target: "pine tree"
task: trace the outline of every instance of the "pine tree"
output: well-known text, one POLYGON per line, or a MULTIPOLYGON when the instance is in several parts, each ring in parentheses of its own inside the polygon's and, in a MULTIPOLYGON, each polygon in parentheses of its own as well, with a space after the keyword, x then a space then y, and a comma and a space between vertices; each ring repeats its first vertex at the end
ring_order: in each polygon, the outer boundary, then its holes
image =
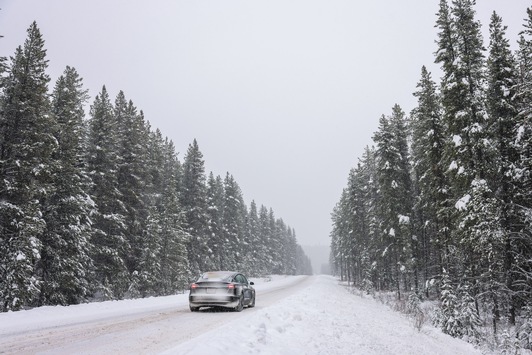
POLYGON ((123 298, 129 286, 129 275, 126 264, 125 256, 129 254, 130 248, 125 233, 126 210, 118 186, 118 169, 120 160, 117 134, 118 129, 112 106, 105 85, 100 94, 96 96, 90 112, 91 118, 89 122, 88 170, 93 182, 91 195, 97 206, 98 211, 93 220, 93 233, 91 237, 92 255, 95 264, 96 290, 97 295, 104 298, 123 298))
POLYGON ((128 290, 133 297, 139 296, 144 297, 159 295, 163 293, 162 288, 164 282, 162 277, 161 258, 163 251, 161 237, 161 217, 155 206, 151 206, 147 220, 145 231, 142 236, 145 239, 142 245, 136 268, 132 274, 132 281, 128 290))
POLYGON ((348 204, 346 214, 351 217, 347 220, 349 232, 350 248, 351 272, 348 274, 352 275, 353 282, 360 285, 364 276, 363 271, 365 266, 363 260, 363 256, 367 250, 367 212, 365 203, 364 178, 360 161, 356 169, 352 169, 349 175, 346 193, 348 197, 348 204))
POLYGON ((283 253, 283 274, 288 275, 295 275, 297 270, 297 258, 296 260, 297 252, 297 241, 296 237, 295 232, 290 226, 286 226, 284 234, 285 243, 285 247, 282 249, 283 253))
POLYGON ((448 274, 444 269, 441 281, 440 292, 441 312, 439 321, 439 325, 443 332, 457 338, 462 335, 462 331, 459 320, 458 299, 448 274))
POLYGON ((278 231, 277 219, 272 208, 269 208, 268 213, 268 229, 270 232, 269 237, 266 244, 269 251, 268 269, 271 274, 279 274, 281 267, 280 263, 282 259, 282 255, 280 249, 282 246, 281 238, 280 236, 282 232, 278 231))
MULTIPOLYGON (((519 230, 522 223, 516 218, 519 214, 515 209, 513 202, 516 192, 515 187, 517 183, 513 177, 512 171, 517 164, 519 159, 517 151, 513 146, 516 128, 517 107, 515 87, 517 80, 516 64, 510 49, 509 43, 505 36, 506 27, 502 25, 502 19, 494 12, 491 18, 489 55, 487 63, 487 72, 488 84, 487 93, 488 123, 487 130, 490 139, 493 143, 490 159, 492 168, 489 174, 489 184, 497 200, 500 228, 499 233, 495 231, 488 231, 493 236, 499 236, 496 250, 487 249, 488 253, 484 253, 481 259, 503 264, 495 269, 492 265, 488 265, 489 279, 485 282, 490 290, 494 332, 496 333, 498 320, 500 316, 499 297, 506 298, 508 293, 513 293, 514 255, 517 251, 512 242, 513 237, 519 230), (494 270, 500 271, 499 275, 493 275, 494 270), (493 258, 500 257, 500 261, 493 258)), ((515 324, 515 311, 513 301, 510 307, 510 322, 515 324)))
POLYGON ((18 47, 9 67, 3 84, 4 88, 2 98, 0 124, 0 265, 4 265, 0 270, 0 311, 15 310, 35 304, 40 288, 40 283, 35 267, 41 256, 42 241, 40 238, 45 228, 42 205, 50 191, 52 155, 57 148, 57 142, 54 136, 57 125, 54 116, 50 114, 50 103, 47 91, 49 78, 45 71, 48 64, 44 42, 37 25, 34 21, 27 31, 28 35, 23 47, 18 47))
POLYGON ((500 213, 501 208, 500 204, 489 187, 486 180, 476 178, 472 183, 472 188, 469 200, 462 206, 464 218, 458 229, 464 236, 461 242, 465 246, 464 250, 468 253, 462 257, 467 258, 476 269, 475 276, 479 282, 476 289, 469 288, 468 292, 473 296, 475 291, 480 293, 486 304, 491 304, 494 332, 499 318, 499 297, 503 298, 503 284, 504 244, 505 234, 501 226, 500 213))
POLYGON ((246 225, 247 231, 247 241, 249 244, 249 248, 248 252, 245 256, 245 262, 243 268, 243 270, 247 271, 250 275, 261 275, 261 260, 263 257, 260 250, 261 246, 260 242, 259 233, 260 223, 258 215, 257 206, 254 200, 252 200, 250 206, 249 211, 247 215, 247 221, 246 225))
POLYGON ((223 269, 221 264, 224 264, 225 254, 223 251, 224 241, 223 224, 224 202, 224 187, 222 178, 219 176, 214 177, 214 174, 211 172, 208 179, 207 186, 208 211, 207 209, 209 225, 208 223, 209 235, 208 249, 210 265, 206 268, 213 269, 223 269))
POLYGON ((377 174, 378 184, 381 197, 378 207, 378 212, 381 223, 380 227, 382 242, 386 278, 389 286, 393 285, 400 299, 401 291, 400 281, 404 282, 405 289, 408 289, 407 260, 412 258, 410 220, 410 212, 412 207, 410 171, 408 157, 406 129, 404 123, 405 119, 404 114, 399 106, 395 104, 391 118, 381 116, 379 130, 375 133, 374 138, 377 148, 378 169, 377 174))
POLYGON ((164 294, 171 294, 181 290, 185 290, 188 285, 188 281, 190 278, 190 272, 186 246, 190 237, 185 230, 185 217, 183 209, 179 202, 177 186, 181 168, 175 152, 174 142, 166 140, 164 147, 165 164, 164 167, 164 179, 167 183, 162 192, 163 197, 162 202, 163 209, 161 215, 162 249, 161 266, 164 294))
POLYGON ((58 128, 55 133, 59 148, 54 153, 52 189, 44 204, 44 219, 47 225, 42 238, 41 258, 38 266, 42 281, 39 304, 58 304, 65 305, 78 303, 90 294, 90 288, 92 261, 90 257, 89 244, 92 224, 91 217, 95 211, 94 203, 87 193, 90 187, 90 180, 86 171, 84 142, 85 138, 84 113, 83 106, 88 95, 82 87, 82 80, 74 68, 67 67, 57 81, 53 93, 52 112, 58 122, 58 128))
POLYGON ((454 17, 454 26, 457 38, 456 44, 457 52, 457 65, 455 73, 460 94, 452 105, 443 108, 449 109, 448 113, 454 116, 448 116, 451 130, 453 126, 457 131, 452 130, 452 133, 457 133, 457 139, 461 140, 465 149, 457 149, 458 165, 464 167, 464 175, 469 178, 469 183, 474 176, 485 178, 485 168, 482 143, 484 136, 483 132, 486 116, 486 111, 483 103, 484 71, 484 50, 482 37, 480 31, 480 23, 474 19, 475 11, 473 10, 474 0, 454 0, 452 12, 454 17))
POLYGON ((349 210, 347 190, 345 188, 342 192, 339 202, 335 206, 331 215, 333 224, 333 229, 331 232, 331 253, 333 261, 333 267, 338 274, 339 274, 342 281, 347 280, 349 283, 351 280, 349 271, 351 266, 350 266, 349 261, 351 260, 349 252, 350 250, 349 227, 347 215, 349 210))
POLYGON ((528 131, 528 136, 530 136, 529 130, 530 120, 532 116, 532 58, 532 7, 527 8, 527 17, 523 26, 524 28, 520 34, 519 42, 519 49, 517 53, 519 65, 519 76, 516 89, 519 102, 519 115, 524 122, 528 124, 527 127, 522 127, 520 134, 524 134, 528 131))
POLYGON ((208 229, 206 179, 203 156, 196 141, 195 139, 188 149, 184 159, 183 170, 183 189, 180 197, 182 206, 185 212, 187 227, 187 232, 191 235, 187 246, 189 263, 192 273, 196 275, 202 271, 206 271, 206 259, 208 256, 208 229))
POLYGON ((441 214, 449 209, 443 204, 449 199, 447 195, 448 188, 441 159, 441 153, 445 144, 445 126, 442 120, 440 101, 436 88, 436 84, 432 81, 430 73, 423 67, 421 73, 421 79, 417 86, 419 90, 413 94, 418 98, 418 106, 412 111, 412 140, 413 168, 415 179, 415 194, 417 198, 414 208, 418 225, 419 243, 422 273, 425 281, 440 273, 442 267, 441 262, 442 252, 449 244, 449 239, 447 227, 448 216, 441 214))
POLYGON ((399 257, 398 253, 401 247, 398 243, 400 240, 396 238, 395 232, 397 228, 397 214, 394 209, 398 201, 391 200, 396 186, 397 188, 397 182, 394 176, 394 163, 398 157, 398 153, 393 144, 392 132, 390 126, 389 119, 383 115, 379 121, 379 127, 373 138, 377 146, 376 153, 378 162, 377 181, 381 197, 379 198, 376 212, 378 217, 379 243, 380 251, 382 254, 382 279, 387 288, 393 287, 399 295, 400 291, 399 285, 399 269, 398 271, 399 257))
POLYGON ((179 193, 178 189, 180 172, 181 167, 176 155, 173 142, 163 138, 161 131, 157 130, 150 134, 149 150, 150 154, 149 162, 150 190, 151 200, 148 219, 148 229, 144 235, 143 251, 141 256, 140 271, 142 278, 148 282, 147 289, 154 288, 156 294, 169 295, 185 288, 191 275, 188 264, 187 245, 189 236, 185 230, 184 212, 179 202, 179 193))
POLYGON ((444 74, 442 81, 442 98, 443 116, 447 134, 442 161, 449 187, 449 199, 443 203, 439 214, 448 218, 449 234, 450 238, 443 251, 443 263, 448 266, 448 270, 454 277, 457 272, 466 277, 477 277, 478 270, 474 266, 475 260, 464 258, 475 246, 465 244, 462 240, 473 240, 469 236, 461 234, 455 227, 468 218, 466 209, 455 208, 471 196, 472 182, 474 178, 485 179, 488 172, 486 147, 489 143, 486 131, 486 119, 487 115, 484 103, 484 60, 482 38, 480 32, 480 23, 474 19, 473 0, 454 0, 449 17, 444 5, 440 7, 438 26, 440 30, 440 39, 444 34, 453 40, 438 43, 440 47, 438 53, 453 53, 453 62, 449 64, 448 59, 437 54, 436 61, 441 63, 444 74), (450 28, 450 35, 446 34, 450 28), (460 243, 460 250, 456 247, 460 243))
POLYGON ((121 90, 115 101, 114 113, 117 126, 119 144, 118 149, 119 160, 117 172, 118 188, 126 212, 125 217, 125 234, 131 250, 128 254, 124 256, 130 273, 139 270, 138 263, 146 237, 144 233, 147 225, 149 196, 147 186, 150 182, 146 171, 147 161, 148 142, 149 136, 142 112, 138 113, 131 100, 127 102, 121 90))
MULTIPOLYGON (((442 88, 448 88, 447 82, 448 83, 454 79, 452 75, 455 69, 455 61, 457 56, 456 51, 456 42, 457 40, 455 32, 453 28, 453 24, 451 16, 451 10, 449 7, 447 0, 440 0, 439 6, 438 17, 435 27, 439 29, 437 44, 438 45, 438 49, 435 54, 435 63, 441 63, 444 74, 442 81, 442 88)), ((448 95, 444 95, 444 97, 448 97, 448 95)))
POLYGON ((262 204, 259 210, 259 236, 260 240, 259 244, 257 248, 260 252, 261 258, 260 262, 261 270, 260 270, 262 275, 271 274, 272 270, 271 266, 273 259, 271 254, 270 243, 272 236, 272 232, 269 218, 268 209, 262 204))
POLYGON ((528 304, 523 309, 523 316, 522 314, 523 323, 518 327, 517 337, 519 341, 520 346, 524 349, 532 350, 532 305, 528 304))
POLYGON ((297 245, 296 256, 297 263, 296 274, 299 275, 312 275, 313 273, 311 262, 310 258, 305 254, 303 248, 299 245, 297 245))
POLYGON ((453 8, 449 9, 446 0, 441 0, 437 24, 439 31, 438 51, 436 53, 436 63, 441 63, 444 74, 442 81, 442 95, 443 113, 447 131, 450 136, 444 152, 444 159, 448 169, 454 193, 458 198, 462 197, 478 167, 478 162, 475 155, 474 148, 475 141, 473 136, 480 127, 478 127, 481 111, 478 100, 482 82, 482 74, 481 70, 483 62, 482 47, 478 23, 474 21, 474 12, 471 7, 473 3, 469 0, 459 0, 453 1, 453 8))
POLYGON ((244 250, 242 250, 242 246, 244 231, 244 225, 246 212, 241 190, 233 176, 227 173, 224 182, 224 198, 223 221, 223 241, 224 257, 222 268, 230 270, 239 270, 242 265, 244 257, 244 250))
POLYGON ((362 175, 366 183, 364 189, 365 206, 367 211, 367 251, 363 256, 366 267, 364 277, 367 285, 371 279, 372 286, 381 289, 380 275, 382 275, 378 269, 378 261, 380 258, 378 241, 380 232, 378 218, 379 191, 377 174, 378 174, 376 154, 374 147, 366 147, 364 154, 361 160, 363 169, 362 175))
POLYGON ((470 291, 470 287, 467 283, 460 287, 458 297, 459 300, 458 305, 458 321, 460 325, 460 330, 459 332, 462 337, 469 342, 474 343, 478 343, 480 336, 479 329, 481 322, 476 307, 476 303, 470 291))
POLYGON ((512 174, 516 183, 515 205, 518 219, 522 222, 518 232, 512 238, 512 248, 518 252, 513 254, 514 267, 513 274, 515 295, 513 304, 517 309, 526 306, 530 307, 529 301, 532 297, 532 287, 529 281, 532 277, 532 157, 532 24, 532 7, 528 8, 523 30, 520 34, 519 47, 517 54, 519 71, 518 80, 516 86, 516 92, 518 112, 514 146, 519 155, 515 170, 512 174))
POLYGON ((277 219, 276 217, 275 221, 274 244, 272 244, 277 246, 273 270, 273 274, 285 274, 285 266, 284 262, 285 258, 285 253, 289 247, 287 240, 287 227, 282 219, 277 219))

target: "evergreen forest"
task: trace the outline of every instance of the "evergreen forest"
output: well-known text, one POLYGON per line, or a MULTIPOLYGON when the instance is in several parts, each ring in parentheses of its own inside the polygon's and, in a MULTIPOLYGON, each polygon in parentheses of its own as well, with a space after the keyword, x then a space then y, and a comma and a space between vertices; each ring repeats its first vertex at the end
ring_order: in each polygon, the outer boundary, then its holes
POLYGON ((441 68, 441 77, 437 83, 423 66, 414 95, 417 99, 417 106, 408 114, 398 105, 393 106, 390 114, 380 117, 377 131, 373 135, 373 145, 367 148, 349 174, 346 187, 332 213, 331 264, 336 274, 368 293, 393 292, 395 299, 416 306, 421 301, 431 301, 438 304, 433 323, 446 333, 476 343, 487 336, 500 345, 506 341, 516 348, 532 349, 532 8, 527 8, 516 48, 512 50, 502 19, 494 11, 489 24, 489 38, 484 45, 480 22, 475 19, 474 0, 440 0, 435 26, 437 30, 435 61, 441 68))
POLYGON ((296 241, 296 232, 269 208, 252 202, 247 207, 238 183, 230 173, 223 177, 206 173, 203 156, 196 141, 191 142, 182 162, 178 159, 174 143, 150 125, 141 111, 120 90, 113 102, 104 85, 94 99, 86 118, 84 108, 90 98, 75 68, 67 66, 52 88, 47 70, 45 42, 35 21, 28 29, 25 43, 17 48, 11 58, 0 58, 0 312, 12 311, 45 305, 67 305, 90 301, 168 295, 184 291, 200 272, 212 269, 237 270, 255 277, 271 274, 312 274, 310 261, 296 241))

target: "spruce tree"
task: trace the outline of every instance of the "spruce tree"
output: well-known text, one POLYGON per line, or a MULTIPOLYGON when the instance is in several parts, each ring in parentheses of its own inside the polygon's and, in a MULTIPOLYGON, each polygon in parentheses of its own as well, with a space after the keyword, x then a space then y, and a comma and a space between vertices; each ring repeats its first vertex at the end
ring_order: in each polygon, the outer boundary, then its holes
POLYGON ((415 188, 417 198, 414 207, 418 227, 417 231, 419 239, 420 257, 420 266, 425 282, 434 276, 440 274, 442 266, 440 262, 443 250, 450 244, 447 226, 448 217, 441 213, 449 210, 444 204, 448 199, 447 193, 448 189, 447 183, 444 173, 445 169, 442 163, 441 153, 445 144, 445 126, 442 119, 440 100, 435 84, 424 65, 421 72, 421 78, 417 86, 418 90, 414 94, 418 99, 418 106, 412 111, 412 153, 415 188))
POLYGON ((479 317, 476 305, 476 302, 470 291, 471 286, 467 283, 458 288, 458 321, 460 325, 460 334, 462 338, 472 343, 478 343, 481 335, 480 336, 479 328, 481 325, 481 321, 479 317))
POLYGON ((140 269, 141 279, 147 281, 146 289, 154 287, 156 294, 169 295, 185 288, 191 275, 188 264, 187 245, 189 236, 185 230, 185 215, 179 201, 179 193, 178 189, 181 166, 177 158, 173 142, 163 138, 161 133, 158 129, 150 133, 149 148, 150 158, 149 158, 150 202, 147 231, 143 235, 145 240, 141 256, 140 269))
POLYGON ((290 226, 286 226, 284 233, 285 237, 285 245, 286 245, 283 249, 283 274, 288 275, 295 275, 297 270, 297 258, 296 260, 297 252, 297 241, 296 237, 295 232, 290 226))
POLYGON ((244 257, 244 250, 242 250, 242 246, 244 231, 244 225, 246 212, 241 190, 233 176, 227 173, 224 182, 224 198, 223 221, 223 247, 225 258, 221 268, 231 270, 238 270, 242 265, 244 257))
POLYGON ((269 218, 268 209, 262 204, 259 210, 259 235, 260 241, 258 245, 258 248, 260 251, 261 258, 260 263, 261 269, 260 271, 262 275, 271 274, 271 265, 273 260, 271 255, 270 242, 272 238, 272 232, 269 218))
POLYGON ((51 190, 52 155, 57 148, 57 142, 54 136, 58 124, 51 112, 49 97, 47 92, 49 76, 45 73, 48 65, 43 37, 34 21, 27 31, 27 38, 23 47, 18 47, 7 71, 7 76, 3 81, 2 112, 0 120, 0 262, 3 266, 0 270, 0 311, 17 310, 26 306, 34 305, 39 295, 40 281, 35 268, 41 257, 42 242, 41 238, 46 226, 43 216, 43 204, 51 190))
POLYGON ((166 139, 164 146, 165 163, 163 167, 163 176, 166 183, 162 192, 161 231, 162 246, 161 267, 164 294, 172 294, 179 290, 185 290, 188 286, 188 282, 190 275, 189 263, 187 253, 187 242, 190 237, 185 230, 185 217, 183 209, 179 202, 178 190, 177 189, 181 167, 177 158, 173 142, 166 139))
POLYGON ((59 148, 54 152, 52 189, 44 205, 44 219, 47 225, 42 238, 42 251, 38 269, 42 279, 40 299, 40 304, 58 304, 65 305, 78 303, 86 298, 90 293, 92 262, 90 255, 90 237, 92 225, 91 218, 95 211, 94 203, 88 194, 91 182, 86 170, 85 155, 85 131, 83 106, 87 98, 87 93, 82 86, 82 80, 74 68, 67 67, 56 83, 52 96, 52 113, 57 120, 58 128, 55 133, 59 148))
POLYGON ((377 147, 376 151, 378 162, 377 180, 380 193, 380 198, 377 212, 381 222, 379 226, 383 259, 383 264, 385 268, 386 281, 389 287, 394 287, 400 298, 402 280, 406 289, 409 281, 407 260, 412 258, 411 243, 411 231, 409 227, 410 219, 410 212, 412 207, 410 194, 411 186, 407 147, 407 138, 404 123, 405 119, 403 111, 396 105, 390 118, 382 116, 379 122, 379 129, 373 137, 377 147))
POLYGON ((364 277, 364 266, 363 256, 367 250, 367 243, 366 239, 367 233, 367 212, 365 203, 364 188, 363 176, 361 163, 359 162, 356 168, 351 170, 348 178, 348 182, 346 191, 348 198, 347 215, 351 217, 347 220, 349 231, 349 240, 351 240, 350 246, 351 272, 352 277, 355 284, 361 284, 364 277))
POLYGON ((131 250, 128 254, 124 255, 130 274, 139 269, 138 262, 147 236, 143 233, 146 229, 148 215, 149 189, 150 180, 146 171, 149 133, 148 133, 142 112, 138 112, 131 100, 126 101, 124 94, 121 90, 115 101, 114 111, 119 143, 118 150, 119 160, 117 171, 118 189, 126 211, 125 220, 125 234, 131 250))
POLYGON ((462 330, 459 318, 460 317, 459 310, 459 301, 447 271, 444 268, 442 276, 440 290, 440 299, 441 305, 439 319, 439 325, 443 332, 457 338, 462 335, 462 330))
MULTIPOLYGON (((514 235, 518 233, 521 223, 517 217, 519 214, 513 202, 516 192, 515 188, 518 184, 514 177, 513 171, 519 160, 519 156, 513 144, 515 137, 518 110, 515 90, 517 79, 517 72, 515 60, 510 49, 509 42, 505 37, 506 26, 502 26, 502 19, 494 12, 491 18, 489 56, 487 62, 487 79, 488 83, 487 92, 488 123, 487 130, 493 145, 490 157, 492 169, 489 173, 489 183, 499 206, 499 212, 500 234, 493 230, 490 235, 499 236, 500 241, 495 250, 488 249, 489 253, 484 253, 483 260, 491 260, 491 262, 502 263, 500 268, 493 265, 487 265, 490 277, 485 283, 490 291, 492 307, 493 325, 495 332, 500 315, 499 297, 504 298, 508 297, 513 298, 514 270, 514 253, 518 253, 512 240, 514 235), (493 260, 494 254, 501 258, 497 261, 493 260), (499 271, 500 275, 493 275, 493 270, 499 271)), ((510 322, 515 324, 515 309, 512 301, 510 307, 510 322)))
POLYGON ((331 252, 333 259, 334 268, 340 275, 342 281, 346 280, 349 282, 351 281, 350 274, 351 265, 350 264, 351 257, 350 252, 349 224, 347 215, 349 210, 347 190, 343 189, 339 202, 338 202, 332 212, 333 229, 331 232, 331 252))
POLYGON ((186 217, 187 231, 190 235, 187 247, 189 264, 193 274, 196 275, 202 271, 206 271, 207 265, 206 261, 209 255, 208 250, 208 227, 207 204, 206 179, 203 156, 195 139, 189 146, 183 165, 183 179, 182 192, 180 196, 181 203, 186 217))
POLYGON ((441 206, 439 214, 448 218, 449 238, 443 251, 443 261, 452 277, 476 277, 478 271, 474 266, 475 260, 463 257, 472 251, 473 246, 462 241, 472 239, 455 228, 469 217, 467 208, 455 208, 471 196, 472 182, 474 178, 485 179, 488 172, 486 150, 486 145, 490 145, 486 135, 486 121, 487 115, 483 99, 484 95, 484 52, 479 22, 474 19, 473 0, 453 0, 451 10, 446 6, 445 1, 441 2, 437 26, 440 30, 439 37, 451 38, 449 41, 439 41, 436 62, 441 63, 444 74, 442 81, 442 100, 443 116, 447 134, 442 156, 442 162, 449 188, 448 198, 441 206), (441 53, 453 53, 452 57, 442 56, 441 53))
POLYGON ((518 70, 518 77, 516 87, 516 95, 518 112, 515 130, 515 139, 513 145, 519 155, 515 170, 512 175, 516 183, 515 204, 517 217, 521 223, 516 234, 512 235, 512 248, 518 252, 513 253, 513 261, 515 266, 513 270, 513 279, 514 291, 513 304, 515 308, 527 307, 530 311, 530 299, 532 299, 532 287, 529 281, 532 277, 532 165, 532 41, 532 7, 528 8, 523 30, 520 34, 519 47, 517 52, 518 70))
POLYGON ((269 208, 268 213, 268 224, 270 233, 266 244, 269 251, 268 269, 271 274, 279 274, 279 270, 281 267, 280 262, 282 259, 282 255, 280 249, 282 247, 282 243, 280 235, 281 234, 278 230, 277 219, 274 212, 272 208, 269 208))
POLYGON ((206 268, 213 269, 221 269, 225 259, 224 246, 223 218, 224 208, 224 187, 222 178, 219 176, 214 177, 214 174, 211 172, 208 179, 207 186, 207 190, 208 208, 207 212, 208 216, 208 227, 209 233, 208 237, 209 259, 210 264, 206 268))
POLYGON ((248 252, 245 256, 245 262, 243 268, 245 270, 252 275, 261 275, 261 269, 260 264, 263 257, 260 250, 261 246, 260 242, 259 233, 260 223, 258 215, 257 206, 254 200, 252 200, 249 209, 247 216, 246 224, 247 232, 247 241, 249 244, 249 248, 248 252))
POLYGON ((274 226, 274 244, 276 248, 275 258, 273 266, 273 274, 285 274, 285 267, 284 262, 285 258, 284 254, 288 246, 286 238, 286 231, 287 227, 282 219, 276 218, 274 226))
POLYGON ((125 234, 126 224, 125 225, 127 211, 123 202, 118 186, 118 171, 120 159, 117 121, 113 113, 113 108, 106 89, 104 85, 101 92, 97 95, 91 108, 89 125, 88 154, 87 160, 89 173, 92 179, 92 185, 91 196, 97 206, 98 210, 93 220, 93 233, 91 237, 92 255, 95 265, 95 274, 96 282, 95 289, 97 296, 108 299, 123 298, 129 286, 129 275, 126 264, 125 256, 129 254, 130 248, 125 234))

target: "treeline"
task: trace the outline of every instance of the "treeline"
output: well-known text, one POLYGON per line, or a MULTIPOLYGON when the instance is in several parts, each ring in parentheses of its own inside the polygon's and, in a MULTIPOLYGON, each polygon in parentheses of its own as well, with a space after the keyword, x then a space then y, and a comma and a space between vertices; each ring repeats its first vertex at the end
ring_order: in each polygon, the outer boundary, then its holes
POLYGON ((87 91, 83 89, 82 80, 74 68, 68 66, 49 94, 46 52, 43 39, 37 25, 33 23, 23 46, 18 47, 9 63, 2 57, 0 64, 0 312, 43 305, 69 305, 92 299, 115 299, 173 294, 185 289, 200 271, 211 269, 241 270, 251 275, 312 273, 310 262, 297 242, 295 231, 274 215, 273 211, 253 202, 247 209, 237 182, 231 175, 206 177, 203 158, 196 141, 190 145, 182 163, 178 160, 174 144, 157 129, 153 130, 140 111, 120 91, 113 104, 104 86, 90 107, 90 119, 85 120, 84 105, 88 99, 87 91))
POLYGON ((486 51, 471 0, 453 0, 451 5, 441 0, 436 25, 439 31, 435 61, 441 65, 443 75, 438 86, 424 66, 415 94, 419 102, 408 118, 397 104, 390 115, 380 117, 378 131, 373 135, 374 146, 368 147, 356 166, 350 172, 347 185, 332 215, 331 260, 337 273, 365 290, 393 290, 400 299, 437 297, 442 301, 437 324, 448 334, 478 341, 480 321, 489 321, 495 333, 502 322, 512 327, 522 347, 531 348, 532 310, 532 8, 528 9, 516 52, 511 51, 501 18, 495 13, 491 16, 489 45, 486 51))

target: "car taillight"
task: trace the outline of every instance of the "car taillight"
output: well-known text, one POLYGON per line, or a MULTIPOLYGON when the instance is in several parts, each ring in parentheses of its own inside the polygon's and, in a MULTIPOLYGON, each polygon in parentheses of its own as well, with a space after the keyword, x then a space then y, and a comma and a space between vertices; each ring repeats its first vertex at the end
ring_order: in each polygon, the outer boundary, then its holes
POLYGON ((232 290, 235 289, 235 285, 233 283, 229 283, 231 284, 228 284, 228 289, 232 290))
POLYGON ((192 289, 190 290, 195 290, 198 286, 198 285, 194 283, 195 284, 191 284, 190 288, 192 289))

